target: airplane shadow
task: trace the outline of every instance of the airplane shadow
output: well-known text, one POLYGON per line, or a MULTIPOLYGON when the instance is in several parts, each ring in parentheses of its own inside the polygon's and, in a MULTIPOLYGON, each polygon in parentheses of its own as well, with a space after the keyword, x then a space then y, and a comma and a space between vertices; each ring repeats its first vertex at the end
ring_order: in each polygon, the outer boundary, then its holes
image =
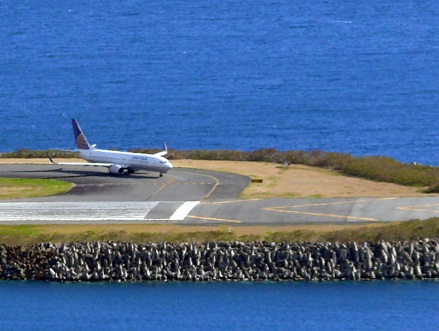
POLYGON ((23 170, 9 171, 9 173, 17 173, 24 174, 19 177, 24 177, 26 173, 36 174, 41 173, 49 173, 53 174, 55 173, 59 173, 59 175, 46 176, 42 177, 39 176, 38 178, 47 179, 57 179, 61 180, 65 179, 83 177, 81 178, 92 177, 111 178, 115 180, 132 179, 156 179, 160 178, 158 175, 156 176, 145 173, 126 174, 120 175, 114 175, 110 173, 106 172, 93 171, 67 170, 69 169, 57 168, 59 169, 37 170, 23 170))

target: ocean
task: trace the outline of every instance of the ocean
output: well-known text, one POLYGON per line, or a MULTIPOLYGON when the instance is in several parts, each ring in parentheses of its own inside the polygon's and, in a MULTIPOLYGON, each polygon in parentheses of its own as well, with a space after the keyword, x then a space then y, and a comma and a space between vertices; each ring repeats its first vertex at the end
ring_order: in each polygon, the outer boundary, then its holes
POLYGON ((366 330, 434 330, 439 322, 438 308, 439 290, 438 282, 426 281, 391 281, 316 283, 312 282, 252 283, 233 282, 225 283, 148 283, 53 283, 1 281, 0 290, 5 303, 0 306, 0 329, 6 330, 155 330, 366 330))
POLYGON ((313 1, 205 1, 152 1, 129 0, 108 2, 100 1, 45 1, 37 4, 33 1, 3 1, 0 8, 0 152, 21 149, 74 148, 70 118, 77 118, 90 141, 103 148, 161 148, 163 140, 171 149, 233 149, 246 151, 273 147, 279 150, 317 150, 348 153, 355 155, 384 155, 406 162, 438 165, 439 145, 437 110, 439 103, 439 65, 438 26, 439 4, 433 1, 313 1))
MULTIPOLYGON (((0 2, 0 152, 28 149, 74 148, 71 117, 78 119, 90 142, 104 148, 161 148, 163 140, 172 150, 233 149, 247 151, 273 147, 279 150, 317 150, 348 153, 358 156, 383 155, 405 162, 438 165, 439 143, 437 108, 439 104, 439 24, 439 3, 432 1, 270 1, 100 1, 8 1, 0 2)), ((254 283, 227 283, 61 284, 22 282, 1 282, 0 328, 4 330, 73 329, 269 329, 345 329, 350 330, 419 329, 436 328, 439 293, 438 282, 254 283)))

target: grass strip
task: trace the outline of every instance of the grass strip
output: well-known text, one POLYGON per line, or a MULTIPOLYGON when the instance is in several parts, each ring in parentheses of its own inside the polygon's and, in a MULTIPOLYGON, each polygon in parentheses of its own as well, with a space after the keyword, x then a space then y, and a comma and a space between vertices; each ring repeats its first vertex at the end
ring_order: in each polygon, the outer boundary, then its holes
POLYGON ((0 178, 0 200, 8 199, 29 198, 31 197, 46 196, 64 193, 70 190, 73 184, 64 181, 49 179, 38 179, 16 178, 0 178))
POLYGON ((232 241, 250 241, 293 242, 307 242, 311 241, 318 242, 376 242, 381 240, 390 241, 407 241, 422 238, 439 238, 439 218, 432 218, 424 221, 414 220, 403 222, 356 225, 320 225, 270 226, 189 226, 167 225, 119 224, 91 225, 84 224, 76 225, 0 225, 0 244, 23 245, 44 242, 78 242, 101 241, 117 241, 142 243, 151 242, 170 242, 174 243, 187 242, 232 241))

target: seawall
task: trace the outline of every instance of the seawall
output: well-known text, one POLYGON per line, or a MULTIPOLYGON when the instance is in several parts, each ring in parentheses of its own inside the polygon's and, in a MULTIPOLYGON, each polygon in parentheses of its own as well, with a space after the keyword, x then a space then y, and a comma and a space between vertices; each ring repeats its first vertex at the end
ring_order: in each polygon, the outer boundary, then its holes
POLYGON ((44 243, 25 247, 0 245, 0 280, 82 281, 218 281, 233 280, 246 281, 269 280, 277 281, 284 280, 311 280, 315 281, 342 280, 407 279, 439 279, 439 239, 426 239, 408 242, 348 243, 282 243, 260 242, 234 242, 186 243, 177 244, 165 243, 153 243, 143 244, 115 242, 61 243, 44 243))

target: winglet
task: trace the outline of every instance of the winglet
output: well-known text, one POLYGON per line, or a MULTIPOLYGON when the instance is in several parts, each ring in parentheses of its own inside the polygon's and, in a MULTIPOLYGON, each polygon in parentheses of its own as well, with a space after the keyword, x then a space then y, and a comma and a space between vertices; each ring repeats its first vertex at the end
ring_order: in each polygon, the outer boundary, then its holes
POLYGON ((56 164, 57 164, 51 157, 47 151, 46 154, 49 159, 51 163, 56 164))
POLYGON ((156 156, 162 156, 166 155, 168 151, 166 143, 164 141, 163 146, 164 150, 160 152, 153 154, 156 156))
POLYGON ((85 150, 91 149, 91 147, 81 129, 78 123, 75 119, 72 119, 72 124, 74 135, 75 142, 77 150, 78 149, 87 149, 85 150))

